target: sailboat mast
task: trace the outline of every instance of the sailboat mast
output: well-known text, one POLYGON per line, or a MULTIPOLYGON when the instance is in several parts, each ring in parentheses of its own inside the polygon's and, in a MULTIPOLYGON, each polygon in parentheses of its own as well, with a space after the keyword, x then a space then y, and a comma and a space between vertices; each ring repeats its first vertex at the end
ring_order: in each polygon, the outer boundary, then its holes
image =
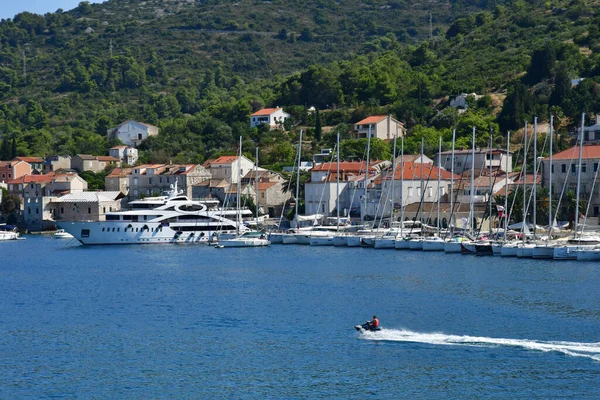
MULTIPOLYGON (((390 227, 391 227, 394 217, 394 196, 395 192, 394 191, 395 187, 394 183, 395 183, 396 158, 397 132, 398 131, 395 132, 393 143, 393 153, 392 164, 391 187, 391 200, 390 223, 390 227)), ((384 206, 384 210, 385 212, 385 208, 384 206)))
POLYGON ((579 205, 580 187, 581 173, 582 151, 583 145, 584 123, 585 113, 582 113, 581 122, 581 127, 579 145, 578 167, 577 172, 576 200, 575 215, 575 235, 578 229, 579 213, 579 205))
POLYGON ((510 131, 508 131, 507 136, 507 147, 505 167, 505 178, 506 176, 505 185, 505 193, 504 210, 503 215, 505 219, 504 224, 504 233, 503 240, 505 243, 508 229, 508 222, 509 218, 508 211, 508 173, 509 165, 510 143, 510 131))
MULTIPOLYGON (((420 187, 421 205, 423 202, 424 197, 425 199, 424 192, 424 188, 423 184, 424 182, 423 177, 424 149, 424 137, 422 136, 421 144, 420 167, 420 187)), ((420 219, 421 225, 423 222, 423 212, 421 208, 420 213, 420 219)))
POLYGON ((337 152, 336 156, 337 162, 337 169, 336 192, 337 192, 336 199, 337 221, 336 231, 339 231, 340 217, 340 206, 339 202, 340 192, 339 186, 340 180, 340 143, 339 145, 340 138, 340 134, 338 131, 337 136, 336 142, 337 152))
POLYGON ((239 145, 238 168, 237 186, 236 207, 236 212, 237 226, 236 230, 239 235, 241 220, 240 204, 241 190, 241 185, 242 171, 241 167, 242 145, 242 136, 240 136, 239 141, 239 145))
POLYGON ((400 196, 401 218, 401 225, 400 223, 401 231, 401 238, 403 237, 404 211, 403 189, 403 183, 404 165, 403 161, 404 149, 404 136, 402 136, 401 139, 401 157, 400 161, 401 167, 400 169, 401 173, 401 181, 400 196))
POLYGON ((259 204, 258 206, 259 198, 259 185, 258 164, 258 147, 256 147, 255 164, 255 207, 256 227, 257 231, 259 227, 259 204))
POLYGON ((370 153, 371 131, 371 125, 369 125, 368 134, 367 149, 366 162, 366 166, 364 184, 364 211, 362 214, 362 219, 363 221, 365 216, 366 216, 368 200, 368 179, 369 171, 370 153))
POLYGON ((536 199, 537 193, 536 187, 537 175, 537 117, 534 117, 534 147, 533 152, 534 166, 533 185, 532 189, 533 193, 533 234, 534 240, 536 237, 536 223, 537 225, 536 217, 537 203, 536 199))
POLYGON ((451 171, 450 196, 450 215, 449 226, 451 229, 451 234, 453 234, 454 223, 452 221, 454 208, 453 210, 453 203, 454 197, 453 193, 454 179, 454 159, 455 143, 455 139, 456 131, 457 130, 453 129, 452 136, 452 143, 451 166, 451 171))
POLYGON ((438 169, 437 173, 438 177, 437 186, 437 195, 438 199, 437 203, 437 222, 436 224, 438 238, 440 235, 440 207, 441 189, 440 191, 441 179, 440 175, 441 173, 441 150, 442 138, 440 135, 439 139, 438 154, 438 169))
POLYGON ((526 210, 526 181, 527 159, 527 132, 528 130, 527 121, 525 121, 524 136, 524 156, 522 172, 521 176, 523 181, 523 204, 522 209, 523 219, 521 228, 522 236, 522 241, 525 242, 525 236, 526 214, 525 216, 526 210))
POLYGON ((550 146, 549 157, 549 179, 548 183, 549 199, 548 211, 549 221, 549 227, 548 240, 550 239, 552 232, 553 227, 552 212, 552 181, 553 159, 553 114, 550 117, 550 127, 549 132, 550 138, 549 142, 550 146))
POLYGON ((299 193, 300 171, 301 160, 302 140, 303 130, 300 130, 299 140, 298 147, 298 154, 297 177, 296 185, 295 202, 295 210, 296 228, 298 228, 299 227, 298 220, 299 193))
POLYGON ((488 223, 489 227, 489 234, 492 235, 492 223, 491 225, 492 217, 492 202, 493 186, 492 177, 493 167, 492 163, 493 157, 493 153, 492 149, 493 145, 493 130, 491 127, 490 130, 489 155, 489 193, 488 197, 489 209, 488 223))
POLYGON ((473 223, 474 215, 474 180, 475 160, 474 162, 475 154, 475 133, 476 129, 473 125, 472 132, 472 149, 471 172, 470 198, 469 220, 468 225, 471 233, 475 232, 474 231, 473 223))

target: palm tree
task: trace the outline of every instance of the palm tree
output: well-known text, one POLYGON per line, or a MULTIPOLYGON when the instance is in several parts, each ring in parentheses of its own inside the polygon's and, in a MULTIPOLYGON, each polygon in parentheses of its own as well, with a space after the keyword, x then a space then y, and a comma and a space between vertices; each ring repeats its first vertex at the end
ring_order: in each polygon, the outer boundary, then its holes
MULTIPOLYGON (((575 213, 577 201, 575 192, 571 189, 566 192, 565 196, 566 210, 567 214, 566 216, 569 222, 568 228, 573 230, 576 215, 575 213)), ((587 201, 580 199, 579 202, 579 215, 585 215, 586 210, 587 206, 587 201)))

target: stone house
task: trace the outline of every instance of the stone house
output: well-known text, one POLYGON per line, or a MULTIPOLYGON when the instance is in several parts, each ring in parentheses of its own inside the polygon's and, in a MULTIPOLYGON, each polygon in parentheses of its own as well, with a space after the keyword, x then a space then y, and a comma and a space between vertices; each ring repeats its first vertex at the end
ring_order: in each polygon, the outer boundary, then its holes
MULTIPOLYGON (((512 172, 512 153, 508 152, 504 149, 499 149, 477 148, 474 153, 474 167, 476 171, 485 169, 490 170, 490 164, 493 170, 505 170, 508 160, 508 173, 512 172)), ((464 149, 454 151, 454 173, 461 175, 465 171, 471 169, 473 157, 473 151, 470 149, 464 149)), ((452 151, 443 151, 435 156, 435 164, 440 165, 448 171, 452 170, 452 151)))
POLYGON ((14 158, 13 161, 22 161, 28 163, 31 167, 31 174, 42 174, 43 172, 43 167, 44 159, 43 159, 39 157, 30 157, 20 156, 14 158))
POLYGON ((94 172, 100 172, 104 170, 107 166, 116 167, 120 167, 120 160, 114 157, 110 156, 97 156, 82 154, 78 154, 72 158, 71 168, 79 172, 89 171, 94 172))
POLYGON ((224 179, 231 183, 237 183, 239 179, 245 175, 250 171, 254 171, 255 166, 253 162, 244 156, 222 156, 214 160, 207 161, 204 165, 209 167, 211 177, 214 179, 224 179))
POLYGON ((18 161, 12 160, 14 161, 0 161, 0 182, 7 182, 10 180, 19 178, 23 176, 32 174, 32 170, 31 165, 23 161, 17 160, 18 161))
POLYGON ((59 170, 71 170, 71 157, 67 155, 66 156, 54 155, 53 156, 49 156, 45 159, 43 163, 42 172, 45 174, 59 170))
POLYGON ((148 124, 131 120, 127 120, 119 125, 107 130, 107 136, 108 140, 112 140, 117 139, 127 146, 131 146, 134 147, 138 145, 149 137, 158 135, 159 131, 158 127, 148 124))
POLYGON ((396 134, 398 137, 406 135, 406 130, 403 123, 398 121, 389 115, 384 116, 371 116, 359 121, 354 124, 354 129, 352 136, 354 139, 367 138, 370 132, 372 138, 374 137, 385 140, 392 140, 396 134))
POLYGON ((80 192, 68 194, 56 199, 50 203, 49 207, 56 221, 104 221, 106 212, 118 211, 121 210, 121 201, 125 196, 120 191, 100 191, 96 192, 80 192))
POLYGON ((116 146, 109 149, 109 155, 115 158, 120 160, 124 164, 133 166, 137 162, 139 157, 138 155, 138 151, 136 148, 128 146, 116 146))

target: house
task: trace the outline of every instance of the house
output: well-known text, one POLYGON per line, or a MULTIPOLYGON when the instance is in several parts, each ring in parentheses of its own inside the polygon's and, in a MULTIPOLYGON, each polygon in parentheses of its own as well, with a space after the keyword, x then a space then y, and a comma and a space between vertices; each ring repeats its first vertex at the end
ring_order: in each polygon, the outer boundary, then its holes
MULTIPOLYGON (((555 198, 559 198, 565 185, 565 192, 570 191, 577 192, 577 183, 579 151, 579 146, 573 146, 573 147, 553 155, 552 164, 551 166, 549 157, 542 159, 541 176, 541 182, 544 187, 548 187, 550 171, 552 170, 552 193, 555 198)), ((600 187, 600 180, 597 179, 597 173, 600 161, 600 145, 584 145, 581 149, 582 154, 581 161, 581 171, 579 193, 582 200, 589 201, 589 213, 588 217, 600 217, 600 198, 597 193, 600 187)), ((566 207, 566 202, 562 201, 561 207, 566 207)), ((595 220, 593 224, 598 224, 600 220, 595 220)))
POLYGON ((475 93, 462 93, 460 94, 450 101, 450 107, 455 108, 456 108, 459 113, 464 113, 468 108, 468 101, 467 101, 469 97, 473 97, 475 100, 479 100, 482 96, 475 93))
POLYGON ((52 155, 54 156, 49 156, 44 160, 42 168, 42 172, 45 174, 59 170, 71 170, 71 157, 67 155, 63 156, 57 155, 52 155))
POLYGON ((423 154, 405 154, 396 158, 396 165, 400 165, 403 162, 410 162, 418 164, 423 163, 429 164, 433 164, 433 160, 423 154))
POLYGON ((192 187, 192 197, 197 199, 198 198, 214 198, 218 199, 221 203, 225 203, 226 189, 231 185, 228 181, 221 179, 208 179, 204 181, 197 184, 192 187))
POLYGON ((250 118, 250 128, 254 127, 259 126, 263 124, 267 124, 272 128, 282 128, 285 121, 290 118, 290 114, 284 112, 282 108, 265 108, 258 111, 252 114, 250 118))
POLYGON ((235 183, 249 171, 253 171, 255 167, 253 162, 244 156, 222 156, 214 160, 211 160, 207 163, 210 173, 213 179, 225 179, 231 183, 235 183))
POLYGON ((192 198, 192 187, 206 180, 210 179, 210 172, 200 165, 190 164, 148 164, 138 166, 131 168, 121 169, 108 175, 105 179, 105 188, 112 190, 120 190, 131 199, 135 199, 141 196, 149 196, 164 195, 177 182, 178 187, 188 198, 192 198))
MULTIPOLYGON (((504 172, 512 172, 512 153, 502 149, 477 148, 474 153, 474 169, 477 171, 485 169, 489 170, 491 165, 492 169, 498 169, 503 171, 507 169, 509 170, 504 172)), ((473 158, 473 150, 460 149, 454 151, 454 173, 461 175, 465 170, 471 170, 473 158)), ((444 151, 435 155, 435 164, 441 166, 448 171, 452 171, 452 151, 444 151)))
POLYGON ((133 168, 115 168, 112 172, 105 177, 105 191, 118 191, 127 195, 129 191, 129 183, 133 168))
POLYGON ((107 136, 108 140, 114 140, 116 139, 120 141, 125 145, 134 147, 138 145, 149 137, 158 135, 159 131, 158 127, 148 124, 131 120, 127 120, 119 125, 107 130, 107 136))
POLYGON ((505 185, 509 185, 508 190, 510 190, 518 179, 520 179, 520 173, 506 173, 500 170, 494 171, 490 176, 489 171, 484 170, 475 172, 473 181, 471 185, 471 171, 465 171, 454 183, 454 197, 455 201, 469 204, 472 197, 474 203, 484 203, 489 201, 490 195, 500 194, 504 196, 505 185))
MULTIPOLYGON (((366 169, 366 162, 339 162, 339 170, 336 162, 330 162, 321 164, 311 169, 311 177, 309 181, 305 183, 305 214, 319 214, 332 215, 336 210, 338 188, 337 184, 339 175, 339 195, 340 215, 347 216, 351 211, 356 212, 362 209, 360 206, 360 199, 365 190, 364 187, 366 169)), ((367 180, 367 186, 371 185, 374 180, 379 174, 378 162, 370 163, 367 180)))
POLYGON ((100 191, 96 192, 78 192, 65 195, 56 199, 49 204, 49 208, 56 221, 106 221, 105 213, 109 212, 121 210, 121 199, 125 198, 124 194, 118 191, 100 191))
POLYGON ((242 179, 242 184, 251 184, 258 193, 258 205, 263 211, 271 216, 280 215, 286 203, 292 197, 291 190, 285 190, 288 189, 286 180, 279 174, 275 172, 267 170, 258 170, 258 185, 256 185, 256 173, 252 171, 248 172, 242 179))
MULTIPOLYGON (((590 126, 584 127, 584 135, 583 142, 586 144, 600 144, 600 114, 597 114, 594 120, 591 121, 592 124, 590 126)), ((578 133, 580 130, 578 128, 578 133)))
POLYGON ((397 211, 402 206, 414 203, 427 202, 437 202, 439 197, 441 201, 449 199, 448 194, 450 185, 453 178, 458 182, 459 176, 453 175, 448 171, 428 163, 403 162, 396 165, 396 169, 393 175, 391 170, 376 181, 375 194, 370 197, 376 199, 374 208, 368 210, 367 215, 389 215, 392 204, 397 211), (438 185, 438 176, 439 178, 439 188, 438 185))
POLYGON ((106 169, 106 167, 120 167, 121 161, 115 157, 109 156, 96 156, 84 154, 78 154, 72 158, 71 163, 71 168, 79 172, 89 171, 94 172, 100 172, 106 169))
POLYGON ((51 173, 43 175, 26 175, 8 182, 9 192, 19 196, 22 203, 21 207, 24 221, 28 230, 37 231, 48 229, 54 227, 54 209, 49 205, 59 197, 66 194, 76 192, 82 192, 87 189, 87 182, 77 175, 72 173, 66 174, 61 174, 51 173))
POLYGON ((109 155, 119 160, 124 164, 131 165, 135 165, 138 159, 138 151, 136 148, 122 145, 123 146, 116 146, 109 149, 109 155))
POLYGON ((303 172, 307 172, 308 171, 314 167, 314 163, 310 161, 301 161, 299 167, 295 166, 286 166, 281 169, 286 172, 290 172, 297 171, 298 169, 303 172))
POLYGON ((390 115, 384 116, 370 116, 354 124, 354 129, 352 136, 354 139, 367 138, 370 132, 371 137, 374 137, 385 140, 393 140, 394 136, 403 136, 407 133, 403 123, 399 122, 390 115))
POLYGON ((0 161, 0 182, 6 182, 12 179, 16 179, 21 177, 25 175, 32 175, 32 169, 30 164, 23 161, 16 161, 0 161))
POLYGON ((22 161, 27 163, 31 166, 32 174, 42 174, 43 172, 43 167, 44 159, 43 159, 39 157, 24 157, 19 156, 14 158, 13 161, 22 161))

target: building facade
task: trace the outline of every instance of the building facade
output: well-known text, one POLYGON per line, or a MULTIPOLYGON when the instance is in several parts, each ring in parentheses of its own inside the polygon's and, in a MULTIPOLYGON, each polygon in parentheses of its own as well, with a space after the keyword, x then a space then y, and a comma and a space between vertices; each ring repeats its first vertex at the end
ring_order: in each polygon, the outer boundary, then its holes
POLYGON ((107 134, 108 140, 112 140, 117 139, 127 146, 135 147, 145 140, 149 137, 158 135, 159 131, 158 127, 148 124, 131 120, 127 120, 119 125, 107 130, 107 134))
POLYGON ((392 140, 396 134, 399 137, 406 135, 406 130, 403 123, 398 121, 389 115, 385 116, 370 116, 354 124, 354 129, 352 136, 354 139, 367 138, 370 131, 371 137, 374 137, 385 140, 392 140))
POLYGON ((285 121, 290 118, 290 114, 284 112, 282 108, 266 108, 258 111, 252 114, 250 118, 250 128, 255 127, 263 124, 267 124, 272 128, 282 128, 285 121))
MULTIPOLYGON (((493 170, 498 169, 504 171, 508 161, 508 173, 512 172, 512 154, 500 149, 476 149, 474 153, 474 167, 477 172, 484 169, 489 170, 491 165, 493 170)), ((461 175, 465 170, 471 170, 473 158, 473 150, 455 150, 454 155, 454 173, 461 175)), ((452 151, 443 151, 435 156, 435 164, 449 171, 452 170, 452 151)))

